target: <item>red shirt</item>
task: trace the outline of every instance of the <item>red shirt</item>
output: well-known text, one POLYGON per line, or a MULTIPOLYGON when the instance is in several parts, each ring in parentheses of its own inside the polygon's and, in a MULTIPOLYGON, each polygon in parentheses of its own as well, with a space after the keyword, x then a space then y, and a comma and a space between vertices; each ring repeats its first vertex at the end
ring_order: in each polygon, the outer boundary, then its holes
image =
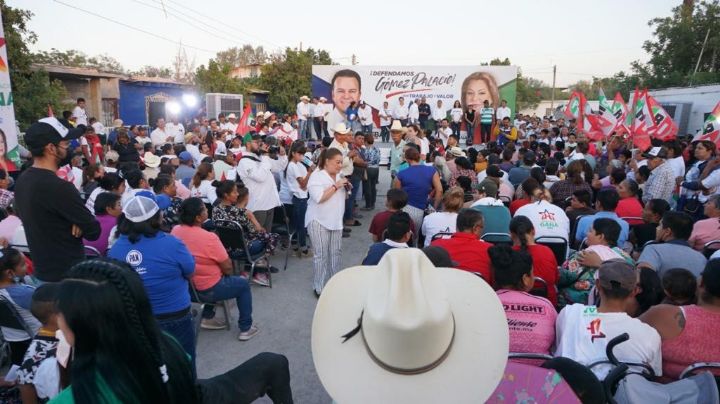
MULTIPOLYGON (((614 212, 621 218, 626 217, 642 217, 643 207, 638 198, 634 197, 628 197, 623 199, 619 200, 618 204, 614 212)), ((634 225, 643 224, 643 220, 627 220, 629 225, 634 225)))
POLYGON ((444 248, 449 254, 451 259, 458 264, 456 268, 472 272, 478 272, 491 286, 493 283, 492 273, 490 269, 490 261, 488 251, 492 244, 478 239, 475 234, 456 232, 450 239, 437 239, 430 244, 444 248))
POLYGON ((530 200, 525 198, 520 198, 522 199, 517 199, 511 202, 509 208, 511 216, 514 216, 515 212, 520 208, 530 203, 530 200))
MULTIPOLYGON (((558 264, 552 250, 546 246, 537 244, 527 246, 528 252, 531 256, 533 261, 533 272, 534 276, 542 278, 547 283, 548 295, 548 299, 555 305, 557 305, 557 290, 556 286, 558 282, 559 273, 558 272, 558 264)), ((520 246, 514 246, 514 250, 520 250, 520 246)), ((540 283, 536 283, 535 287, 540 287, 540 283)))
MULTIPOLYGON (((392 211, 386 210, 375 215, 373 218, 368 231, 372 234, 376 236, 380 240, 382 240, 382 233, 386 230, 388 222, 390 218, 397 211, 392 211)), ((414 233, 412 234, 417 234, 414 223, 413 221, 410 221, 410 230, 414 233)))

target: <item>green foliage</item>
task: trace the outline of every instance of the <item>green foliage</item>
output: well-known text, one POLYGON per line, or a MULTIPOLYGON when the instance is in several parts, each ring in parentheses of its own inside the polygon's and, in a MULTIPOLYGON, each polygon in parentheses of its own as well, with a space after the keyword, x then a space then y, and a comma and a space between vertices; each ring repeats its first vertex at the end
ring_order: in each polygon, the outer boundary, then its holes
POLYGON ((125 70, 119 61, 108 55, 101 55, 90 57, 81 51, 70 49, 72 50, 63 51, 53 48, 49 51, 41 51, 32 55, 33 63, 48 64, 72 67, 77 67, 92 68, 102 72, 121 74, 126 74, 125 70))
POLYGON ((270 92, 269 97, 269 105, 272 110, 286 112, 294 111, 299 95, 310 95, 312 68, 312 64, 333 64, 328 52, 323 50, 315 50, 311 48, 301 51, 287 48, 284 54, 272 56, 270 62, 262 67, 260 79, 261 88, 270 92))
POLYGON ((243 94, 245 89, 241 80, 231 77, 230 74, 234 66, 226 63, 220 63, 211 59, 206 67, 203 65, 199 66, 195 75, 195 84, 200 94, 214 93, 243 94))
POLYGON ((170 68, 166 67, 158 67, 146 65, 136 71, 129 72, 130 75, 135 76, 151 77, 166 78, 174 78, 174 73, 170 68))
POLYGON ((30 11, 13 8, 6 5, 4 0, 0 0, 0 7, 2 14, 9 68, 13 93, 15 115, 21 129, 24 129, 39 118, 47 115, 47 106, 51 105, 58 115, 64 106, 61 101, 65 95, 65 90, 58 81, 50 81, 47 72, 41 71, 35 71, 31 69, 33 61, 27 45, 37 42, 37 35, 28 29, 27 22, 33 15, 30 11))
POLYGON ((262 46, 254 47, 248 44, 244 44, 241 48, 235 47, 217 53, 215 60, 221 64, 227 64, 233 67, 237 67, 242 65, 257 64, 262 64, 266 63, 269 57, 268 57, 267 53, 262 46))

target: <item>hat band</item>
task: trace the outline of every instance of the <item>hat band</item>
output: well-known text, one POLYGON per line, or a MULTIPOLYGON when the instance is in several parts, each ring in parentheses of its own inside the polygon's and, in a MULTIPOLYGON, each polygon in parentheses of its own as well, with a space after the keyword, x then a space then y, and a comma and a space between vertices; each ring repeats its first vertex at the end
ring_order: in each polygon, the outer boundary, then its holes
POLYGON ((374 355, 366 340, 362 326, 362 318, 364 313, 364 309, 359 318, 357 327, 341 337, 344 338, 343 343, 350 339, 359 332, 361 333, 362 339, 367 352, 372 360, 383 369, 393 373, 404 375, 415 375, 424 373, 429 371, 440 365, 445 360, 449 354, 453 345, 455 334, 455 325, 454 316, 451 312, 453 327, 453 332, 450 342, 442 355, 430 364, 415 368, 408 369, 395 367, 384 362, 374 355))

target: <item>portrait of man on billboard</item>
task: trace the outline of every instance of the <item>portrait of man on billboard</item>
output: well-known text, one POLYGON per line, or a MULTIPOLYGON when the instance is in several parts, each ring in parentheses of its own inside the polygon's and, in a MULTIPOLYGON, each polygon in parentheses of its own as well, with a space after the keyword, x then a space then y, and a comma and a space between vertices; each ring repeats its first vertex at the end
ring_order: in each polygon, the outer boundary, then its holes
POLYGON ((328 130, 333 137, 333 129, 337 123, 346 122, 347 118, 345 112, 353 101, 358 105, 361 99, 361 77, 356 71, 349 69, 342 69, 335 73, 331 81, 331 96, 333 104, 333 109, 329 115, 328 120, 328 130))

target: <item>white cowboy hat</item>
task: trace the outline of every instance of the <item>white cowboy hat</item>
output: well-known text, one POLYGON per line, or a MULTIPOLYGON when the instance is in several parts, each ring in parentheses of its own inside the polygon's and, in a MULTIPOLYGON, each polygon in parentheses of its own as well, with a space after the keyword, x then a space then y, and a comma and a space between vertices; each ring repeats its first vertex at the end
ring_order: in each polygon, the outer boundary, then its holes
POLYGON ((149 151, 144 154, 143 159, 144 164, 148 167, 155 168, 159 167, 159 166, 161 162, 161 158, 149 151))
POLYGON ((327 98, 323 97, 320 97, 319 100, 320 101, 324 102, 327 101, 327 98))
POLYGON ((235 119, 237 118, 236 114, 232 113, 231 113, 226 117, 229 119, 235 119))
POLYGON ((405 133, 407 130, 407 128, 403 127, 400 121, 398 120, 394 120, 392 123, 390 130, 392 132, 400 132, 405 133))
POLYGON ((450 154, 456 157, 466 157, 466 156, 465 152, 459 147, 455 146, 453 147, 451 147, 448 151, 450 154))
POLYGON ((263 114, 263 118, 266 119, 270 118, 272 115, 273 114, 269 111, 267 111, 263 114))
POLYGON ((336 403, 416 403, 420 402, 477 403, 484 402, 496 388, 504 372, 508 353, 509 335, 506 317, 499 299, 490 286, 478 277, 468 272, 451 268, 435 268, 420 249, 392 249, 386 253, 377 266, 348 268, 333 276, 323 290, 316 307, 312 325, 312 354, 317 373, 323 385, 336 403))
POLYGON ((341 122, 339 124, 338 122, 334 128, 334 133, 339 134, 347 134, 351 132, 351 129, 347 127, 346 127, 345 123, 341 122))
POLYGON ((308 100, 309 102, 310 98, 307 96, 304 95, 300 97, 300 100, 308 100))
POLYGON ((113 122, 113 127, 117 128, 122 127, 124 123, 122 119, 114 119, 113 122))

